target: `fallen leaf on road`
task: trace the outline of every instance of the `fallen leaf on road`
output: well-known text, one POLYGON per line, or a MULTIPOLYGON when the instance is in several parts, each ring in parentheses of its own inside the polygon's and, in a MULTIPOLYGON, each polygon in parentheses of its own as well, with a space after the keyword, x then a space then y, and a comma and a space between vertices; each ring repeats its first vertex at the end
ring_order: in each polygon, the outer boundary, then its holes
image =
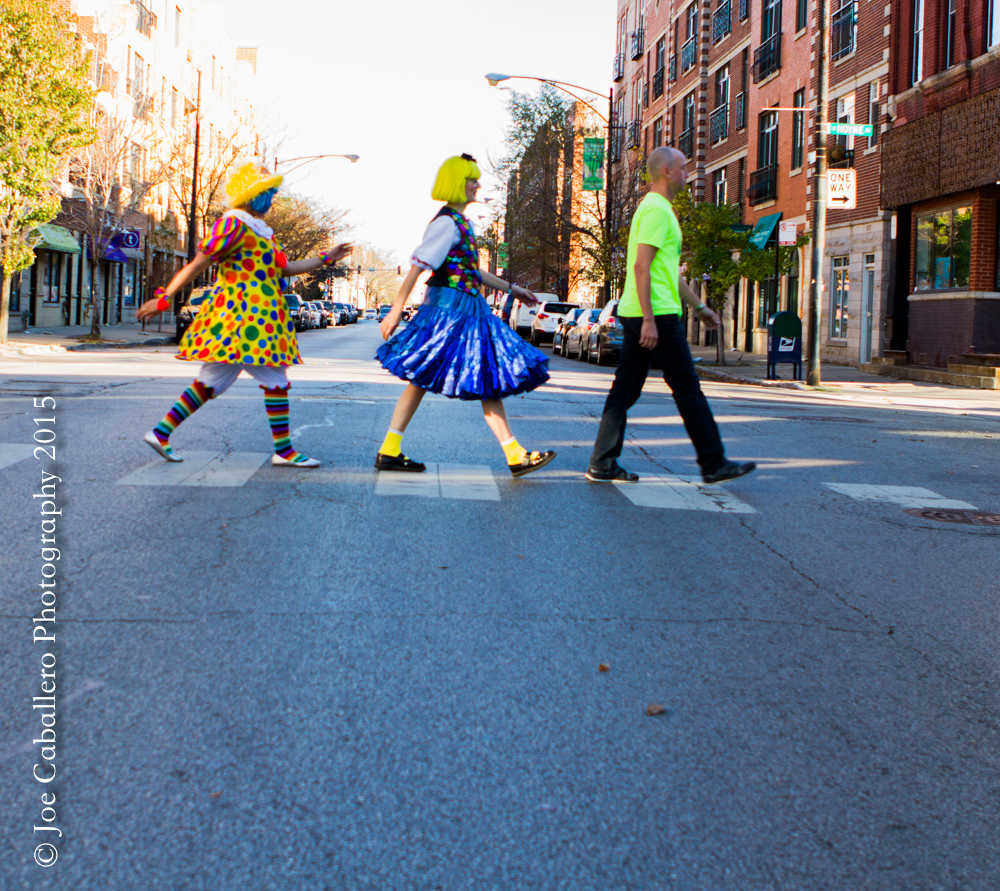
POLYGON ((598 672, 606 672, 610 671, 610 665, 606 663, 600 663, 598 667, 598 672))
POLYGON ((214 792, 210 794, 210 798, 216 799, 222 796, 222 792, 220 791, 217 792, 214 792))
POLYGON ((657 704, 651 704, 647 706, 646 713, 649 716, 655 716, 663 713, 667 710, 661 705, 657 704))

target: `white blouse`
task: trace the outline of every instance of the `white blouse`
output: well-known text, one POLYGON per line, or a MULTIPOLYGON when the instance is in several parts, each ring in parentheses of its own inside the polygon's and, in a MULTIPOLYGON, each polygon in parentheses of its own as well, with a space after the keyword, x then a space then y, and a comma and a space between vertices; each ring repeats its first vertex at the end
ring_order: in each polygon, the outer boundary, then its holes
POLYGON ((442 265, 450 250, 459 243, 461 235, 458 226, 453 218, 449 215, 443 215, 436 218, 430 223, 425 231, 422 243, 414 250, 411 259, 411 264, 427 270, 435 270, 442 265))

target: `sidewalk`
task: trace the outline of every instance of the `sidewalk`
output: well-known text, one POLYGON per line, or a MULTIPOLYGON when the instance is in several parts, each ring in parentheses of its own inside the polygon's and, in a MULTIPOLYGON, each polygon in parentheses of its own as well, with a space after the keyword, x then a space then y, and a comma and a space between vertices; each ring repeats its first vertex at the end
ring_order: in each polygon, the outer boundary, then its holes
POLYGON ((6 344, 0 346, 0 356, 13 357, 20 355, 43 355, 55 353, 148 346, 164 346, 173 343, 174 325, 173 321, 160 324, 154 321, 143 330, 142 325, 135 323, 101 327, 101 341, 95 343, 87 342, 91 331, 90 326, 64 326, 49 328, 33 328, 26 332, 12 332, 6 344))

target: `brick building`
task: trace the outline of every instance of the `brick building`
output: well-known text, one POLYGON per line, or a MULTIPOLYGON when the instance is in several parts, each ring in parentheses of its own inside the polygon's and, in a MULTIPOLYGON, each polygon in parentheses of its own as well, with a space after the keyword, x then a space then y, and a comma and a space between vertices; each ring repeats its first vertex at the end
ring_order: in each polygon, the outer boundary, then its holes
POLYGON ((945 367, 951 363, 966 364, 1000 353, 1000 271, 997 264, 998 246, 997 204, 1000 194, 1000 12, 990 0, 969 0, 965 5, 934 0, 904 0, 891 7, 892 42, 888 89, 888 109, 893 123, 883 143, 882 205, 896 211, 894 266, 891 279, 889 329, 892 349, 905 350, 911 364, 945 367))
MULTIPOLYGON (((644 33, 644 57, 631 75, 624 61, 621 83, 642 83, 641 137, 636 143, 644 155, 661 144, 676 147, 688 157, 689 186, 696 200, 739 204, 741 219, 750 226, 767 217, 796 223, 799 233, 811 228, 810 203, 814 188, 812 120, 817 94, 815 59, 816 10, 807 0, 694 0, 686 3, 673 0, 619 2, 618 48, 621 53, 624 20, 631 18, 644 33)), ((830 38, 829 118, 846 122, 868 123, 874 113, 879 124, 871 140, 848 138, 829 141, 835 165, 855 167, 858 178, 858 207, 852 211, 831 211, 828 216, 821 352, 827 361, 858 363, 882 346, 877 336, 870 351, 866 339, 881 328, 888 266, 889 216, 878 209, 880 132, 884 120, 889 38, 883 8, 865 0, 833 1, 828 26, 830 38)), ((767 319, 779 308, 802 313, 810 275, 810 250, 805 248, 790 274, 736 287, 725 310, 727 345, 759 353, 765 349, 767 319)), ((691 339, 704 339, 692 320, 691 339)))

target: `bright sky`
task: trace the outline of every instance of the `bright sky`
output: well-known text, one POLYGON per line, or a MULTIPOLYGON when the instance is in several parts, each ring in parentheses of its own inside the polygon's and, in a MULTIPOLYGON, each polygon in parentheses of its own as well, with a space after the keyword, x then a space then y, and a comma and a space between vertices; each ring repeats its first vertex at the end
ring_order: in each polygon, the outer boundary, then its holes
MULTIPOLYGON (((258 47, 258 107, 264 116, 282 127, 286 136, 278 158, 331 153, 360 154, 357 164, 338 158, 321 159, 291 174, 284 183, 289 189, 350 210, 356 238, 394 252, 405 263, 438 206, 429 194, 438 166, 447 156, 469 152, 484 164, 488 154, 499 155, 506 121, 506 92, 489 86, 483 75, 494 72, 553 78, 607 93, 611 83, 616 3, 612 0, 512 0, 505 2, 438 0, 418 4, 409 0, 286 0, 215 0, 225 13, 235 44, 258 47)), ((537 88, 531 81, 511 81, 524 91, 537 88)), ((594 102, 606 114, 606 99, 594 102)), ((479 197, 490 195, 487 180, 479 197)), ((473 206, 470 215, 487 211, 473 206)))

